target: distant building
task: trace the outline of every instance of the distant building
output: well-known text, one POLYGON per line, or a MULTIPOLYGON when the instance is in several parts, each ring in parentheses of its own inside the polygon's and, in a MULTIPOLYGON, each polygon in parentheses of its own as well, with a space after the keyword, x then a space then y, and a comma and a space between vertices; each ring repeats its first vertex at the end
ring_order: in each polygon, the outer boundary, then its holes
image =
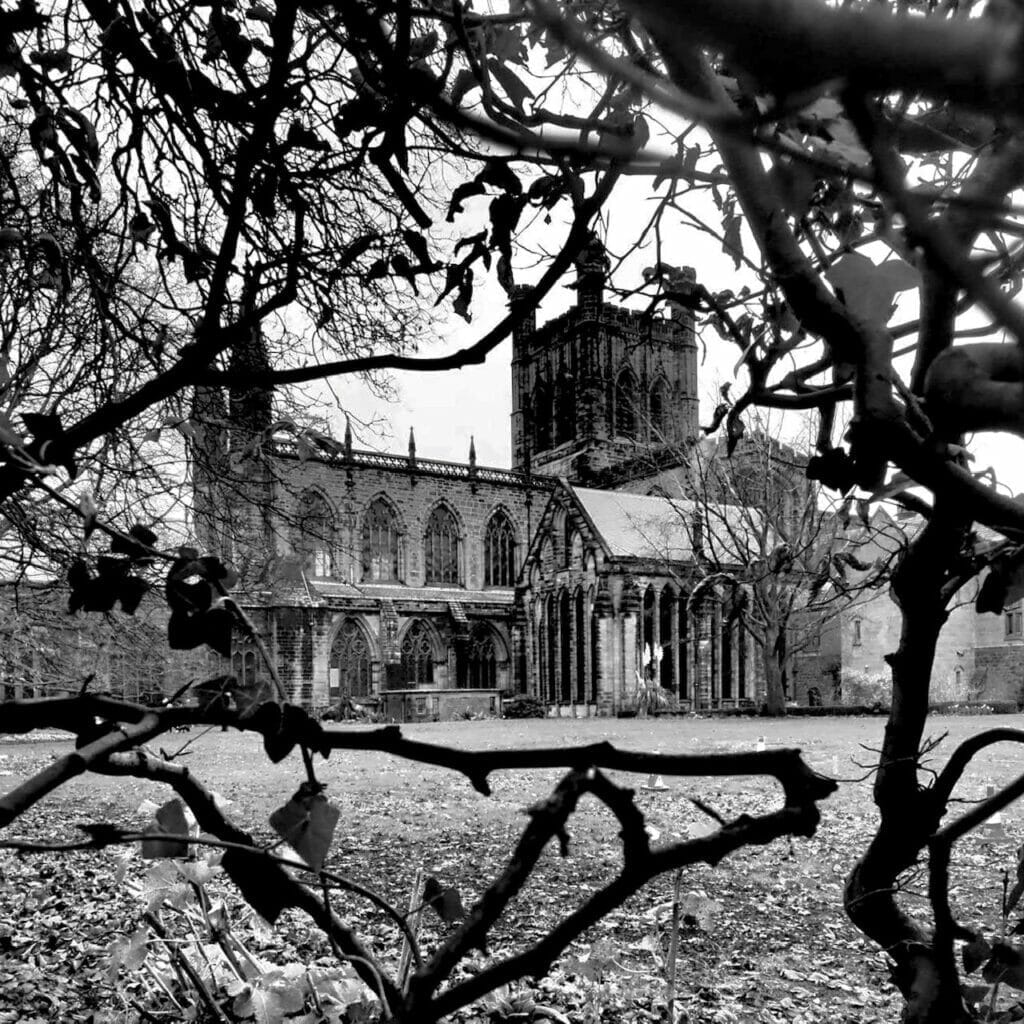
MULTIPOLYGON (((930 698, 933 702, 1006 701, 1024 705, 1024 613, 1020 600, 999 615, 976 612, 975 604, 984 576, 971 580, 954 598, 936 648, 930 698)), ((797 658, 797 672, 792 697, 799 703, 808 703, 808 694, 813 688, 825 703, 887 703, 891 693, 890 672, 886 657, 898 648, 901 625, 900 612, 885 587, 860 593, 822 628, 818 646, 797 658)), ((880 506, 872 514, 869 530, 855 521, 849 528, 848 536, 860 534, 856 539, 862 558, 891 557, 922 527, 921 518, 908 514, 893 516, 880 506)))

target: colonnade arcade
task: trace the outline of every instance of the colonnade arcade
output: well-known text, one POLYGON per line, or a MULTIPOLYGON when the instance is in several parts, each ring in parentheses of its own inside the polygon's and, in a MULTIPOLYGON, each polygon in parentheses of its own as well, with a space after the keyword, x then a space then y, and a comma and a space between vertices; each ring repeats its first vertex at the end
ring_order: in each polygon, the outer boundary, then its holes
POLYGON ((748 661, 748 636, 740 621, 729 622, 719 599, 710 593, 692 600, 685 591, 668 584, 659 589, 650 584, 643 593, 637 630, 638 660, 647 681, 654 682, 695 708, 727 706, 753 698, 748 661))
POLYGON ((614 614, 608 590, 595 591, 595 586, 558 589, 535 599, 526 629, 526 643, 535 672, 536 695, 549 704, 629 707, 639 688, 638 674, 649 686, 653 681, 677 697, 681 703, 694 709, 736 705, 754 698, 754 686, 748 662, 750 643, 741 622, 728 622, 719 599, 711 593, 690 602, 688 594, 670 583, 660 587, 649 585, 641 594, 631 587, 623 593, 618 614, 614 614))

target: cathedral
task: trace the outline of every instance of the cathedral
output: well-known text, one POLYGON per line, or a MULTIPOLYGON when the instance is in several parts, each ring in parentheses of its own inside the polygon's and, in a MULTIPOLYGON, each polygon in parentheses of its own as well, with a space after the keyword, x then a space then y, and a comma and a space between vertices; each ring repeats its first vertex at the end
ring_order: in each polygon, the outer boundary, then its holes
MULTIPOLYGON (((596 242, 576 262, 576 305, 541 327, 529 316, 512 337, 512 469, 478 466, 471 446, 467 463, 419 459, 412 434, 406 455, 385 455, 354 449, 348 429, 343 442, 282 437, 272 430, 270 395, 251 391, 196 394, 196 418, 207 423, 193 463, 197 531, 204 546, 229 556, 241 569, 244 605, 260 629, 293 699, 317 711, 369 703, 394 720, 438 719, 500 712, 502 700, 528 694, 547 704, 550 714, 584 716, 633 712, 653 696, 691 710, 754 703, 760 695, 754 664, 741 624, 725 617, 713 587, 697 587, 693 568, 703 543, 686 499, 687 455, 698 438, 697 351, 692 311, 678 306, 665 319, 604 303, 607 257, 596 242), (273 437, 254 454, 252 436, 273 437)), ((235 673, 247 680, 259 674, 257 653, 240 637, 232 658, 235 673)))

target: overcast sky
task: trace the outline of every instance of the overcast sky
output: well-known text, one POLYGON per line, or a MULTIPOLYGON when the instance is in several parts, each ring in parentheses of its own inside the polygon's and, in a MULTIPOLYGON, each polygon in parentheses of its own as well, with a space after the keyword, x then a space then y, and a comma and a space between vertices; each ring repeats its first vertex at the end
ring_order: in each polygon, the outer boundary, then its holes
MULTIPOLYGON (((484 365, 440 373, 402 373, 393 376, 397 394, 394 402, 383 402, 355 379, 335 384, 341 404, 359 420, 376 422, 376 429, 356 427, 356 447, 404 454, 410 429, 414 429, 419 457, 466 462, 471 436, 475 439, 478 464, 506 468, 511 464, 511 339, 493 349, 484 365)), ((666 234, 676 245, 665 257, 673 264, 694 266, 699 280, 712 290, 739 287, 752 281, 736 270, 733 262, 710 237, 692 228, 680 226, 675 234, 666 234)), ((478 272, 472 325, 453 314, 439 328, 436 339, 422 345, 423 354, 445 354, 478 339, 507 312, 507 299, 492 274, 484 282, 478 272)), ((971 444, 977 471, 993 465, 1001 484, 1011 493, 1024 492, 1024 442, 1004 435, 990 435, 971 444)), ((703 334, 707 343, 699 381, 702 422, 706 422, 717 399, 718 384, 731 379, 738 352, 708 328, 703 334)), ((632 179, 612 202, 606 232, 612 253, 634 235, 639 218, 646 218, 651 199, 644 182, 632 179)), ((575 302, 572 271, 553 290, 538 313, 538 325, 556 316, 575 302)), ((655 261, 649 252, 636 255, 618 279, 623 286, 634 286, 643 267, 655 261)), ((516 272, 519 283, 537 279, 539 272, 516 272)), ((901 322, 914 311, 904 304, 892 322, 901 322)), ((716 223, 713 208, 706 220, 716 223)), ((911 302, 916 292, 904 293, 911 302)))

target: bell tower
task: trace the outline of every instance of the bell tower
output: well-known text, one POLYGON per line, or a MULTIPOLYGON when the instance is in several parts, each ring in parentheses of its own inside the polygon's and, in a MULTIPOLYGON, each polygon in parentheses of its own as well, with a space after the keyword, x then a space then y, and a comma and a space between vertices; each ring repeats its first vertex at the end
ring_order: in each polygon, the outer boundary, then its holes
MULTIPOLYGON (((532 312, 513 334, 512 386, 513 390, 512 441, 514 469, 563 476, 584 484, 612 476, 618 481, 650 474, 651 466, 683 461, 698 432, 697 358, 693 311, 675 305, 669 317, 659 318, 604 302, 609 260, 603 245, 595 234, 576 260, 576 304, 567 312, 538 328, 532 312)), ((529 289, 516 289, 511 303, 529 301, 529 289)), ((682 277, 694 282, 695 271, 684 267, 682 277)))

